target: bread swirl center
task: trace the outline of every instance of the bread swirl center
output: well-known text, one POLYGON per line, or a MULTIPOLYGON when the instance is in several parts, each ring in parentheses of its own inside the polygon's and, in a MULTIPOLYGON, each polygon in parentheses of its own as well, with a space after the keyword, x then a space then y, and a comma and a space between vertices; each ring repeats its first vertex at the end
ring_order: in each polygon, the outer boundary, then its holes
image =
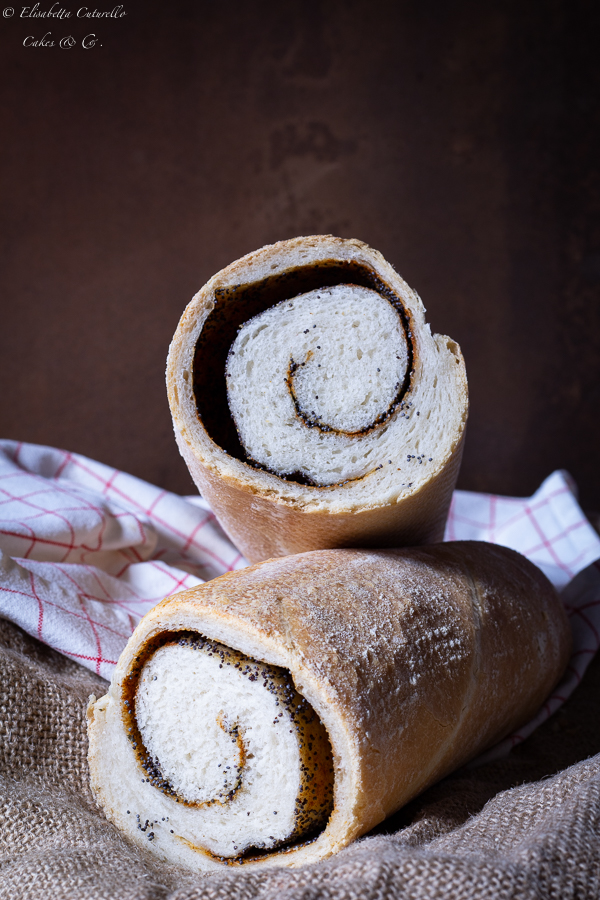
POLYGON ((295 690, 290 674, 284 669, 250 659, 239 652, 193 633, 183 632, 158 644, 140 664, 133 702, 125 702, 131 742, 149 782, 166 798, 171 832, 198 850, 226 859, 257 851, 266 852, 306 837, 325 825, 332 809, 333 783, 331 749, 324 727, 305 699, 295 690))
POLYGON ((398 310, 384 296, 369 288, 349 283, 314 290, 281 302, 244 323, 230 349, 226 371, 228 399, 231 413, 248 458, 281 475, 299 472, 322 485, 340 480, 340 476, 356 478, 373 468, 366 456, 359 460, 351 444, 317 446, 314 440, 337 438, 353 441, 385 424, 400 401, 409 365, 409 348, 404 325, 398 310), (334 459, 341 452, 347 460, 334 459), (314 452, 321 459, 310 460, 314 452))

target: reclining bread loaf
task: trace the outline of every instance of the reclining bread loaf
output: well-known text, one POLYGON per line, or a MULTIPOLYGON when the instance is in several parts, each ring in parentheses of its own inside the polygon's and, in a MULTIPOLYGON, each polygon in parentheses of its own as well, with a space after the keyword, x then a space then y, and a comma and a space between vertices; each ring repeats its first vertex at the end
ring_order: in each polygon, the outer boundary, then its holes
POLYGON ((214 276, 187 307, 172 342, 167 367, 167 386, 177 442, 192 476, 235 544, 251 561, 327 547, 408 545, 440 540, 460 462, 468 402, 464 363, 458 345, 447 337, 431 334, 422 302, 379 253, 361 242, 320 235, 279 242, 238 260, 214 276))
POLYGON ((569 627, 557 594, 540 570, 512 550, 486 544, 460 542, 415 549, 374 551, 330 550, 276 559, 224 576, 166 600, 144 617, 119 660, 108 694, 89 706, 90 764, 93 792, 109 818, 132 840, 162 857, 195 870, 214 870, 226 865, 250 866, 298 865, 327 857, 376 825, 421 791, 529 719, 551 691, 566 665, 570 643, 569 627))

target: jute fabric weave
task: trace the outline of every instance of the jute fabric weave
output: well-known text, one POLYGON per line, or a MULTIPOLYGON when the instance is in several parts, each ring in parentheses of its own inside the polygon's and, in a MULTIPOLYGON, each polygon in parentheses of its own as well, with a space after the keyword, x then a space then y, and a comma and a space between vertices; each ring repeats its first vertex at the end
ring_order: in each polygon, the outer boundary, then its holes
POLYGON ((313 898, 387 900, 393 898, 463 900, 474 898, 533 900, 584 900, 600 897, 600 658, 593 661, 582 683, 565 706, 507 758, 475 769, 464 769, 434 787, 372 833, 327 862, 299 870, 259 872, 231 869, 203 878, 158 863, 152 856, 130 846, 96 808, 88 784, 85 708, 89 694, 103 695, 107 682, 35 640, 10 623, 0 619, 0 759, 2 806, 0 817, 0 898, 58 900, 63 898, 121 900, 221 900, 309 900, 313 898))

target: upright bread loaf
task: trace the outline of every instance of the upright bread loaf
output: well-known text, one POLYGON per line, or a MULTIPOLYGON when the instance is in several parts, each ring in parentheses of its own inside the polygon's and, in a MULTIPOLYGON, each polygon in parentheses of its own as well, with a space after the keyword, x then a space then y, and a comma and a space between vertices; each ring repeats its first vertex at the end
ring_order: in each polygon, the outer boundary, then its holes
POLYGON ((161 857, 196 870, 214 870, 226 865, 250 866, 297 865, 325 858, 377 824, 427 787, 529 719, 551 691, 566 665, 570 644, 569 626, 555 590, 537 568, 512 550, 487 544, 461 542, 406 550, 368 551, 346 550, 317 551, 267 562, 224 576, 163 601, 141 621, 119 661, 108 694, 89 706, 91 788, 107 815, 130 839, 161 857))
POLYGON ((461 457, 468 402, 464 364, 458 345, 447 337, 431 334, 422 302, 378 252, 358 241, 315 235, 281 242, 248 255, 216 274, 194 298, 183 315, 171 345, 167 367, 168 394, 177 441, 194 481, 235 543, 251 562, 320 548, 359 546, 401 546, 441 540, 461 457))

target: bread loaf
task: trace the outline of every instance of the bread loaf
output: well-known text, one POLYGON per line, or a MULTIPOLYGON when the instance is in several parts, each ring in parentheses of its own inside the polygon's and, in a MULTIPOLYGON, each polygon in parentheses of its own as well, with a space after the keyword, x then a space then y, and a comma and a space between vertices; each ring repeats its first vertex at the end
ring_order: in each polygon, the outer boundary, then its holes
POLYGON ((366 832, 427 787, 529 719, 551 691, 566 665, 570 644, 569 626, 556 592, 538 568, 510 549, 472 542, 460 542, 415 549, 374 551, 329 550, 276 559, 224 576, 163 601, 141 621, 120 659, 107 695, 89 705, 90 765, 93 792, 108 816, 129 838, 165 859, 202 872, 230 865, 254 867, 280 865, 295 866, 327 857, 366 832))
POLYGON ((422 302, 379 253, 361 242, 322 235, 279 242, 242 258, 214 276, 188 305, 173 339, 167 365, 168 394, 177 442, 194 480, 235 544, 252 561, 322 548, 361 546, 401 546, 441 540, 461 457, 468 402, 464 363, 458 345, 447 337, 431 334, 422 302))

